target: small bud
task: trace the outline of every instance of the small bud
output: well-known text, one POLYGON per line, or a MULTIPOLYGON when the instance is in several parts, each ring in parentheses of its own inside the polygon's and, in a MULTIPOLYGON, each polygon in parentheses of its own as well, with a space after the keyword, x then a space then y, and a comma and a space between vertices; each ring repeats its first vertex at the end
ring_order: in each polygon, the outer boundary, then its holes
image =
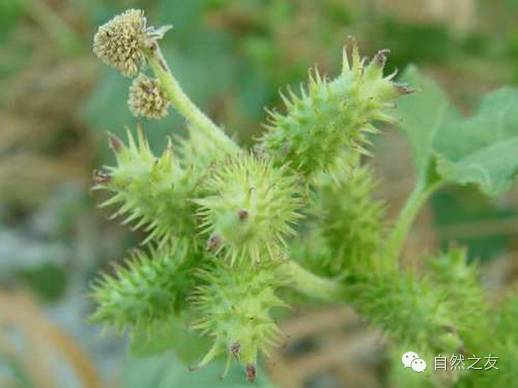
POLYGON ((95 183, 99 185, 101 185, 109 183, 111 181, 111 177, 106 171, 100 170, 94 170, 93 177, 95 183))
POLYGON ((236 342, 234 343, 232 343, 229 348, 230 352, 234 358, 238 358, 239 357, 240 349, 240 344, 236 342))
POLYGON ((133 82, 129 90, 129 95, 128 104, 131 111, 136 117, 142 116, 151 119, 160 119, 166 116, 168 112, 169 101, 162 88, 158 79, 150 78, 143 74, 140 74, 133 82))
POLYGON ((117 69, 124 75, 131 78, 137 74, 145 59, 142 47, 146 39, 146 19, 142 10, 130 9, 121 14, 116 16, 105 24, 100 27, 94 37, 93 50, 95 54, 105 63, 117 69))
POLYGON ((222 243, 221 237, 219 235, 215 234, 208 239, 207 244, 207 250, 213 252, 218 250, 222 243))
POLYGON ((246 370, 247 380, 250 382, 254 382, 256 378, 256 369, 255 365, 251 364, 249 364, 246 366, 246 370))
POLYGON ((238 217, 240 221, 243 221, 247 219, 249 215, 248 211, 243 209, 240 209, 238 212, 238 217))
POLYGON ((109 137, 109 143, 110 147, 115 153, 119 153, 122 149, 123 148, 123 144, 122 142, 117 136, 110 134, 109 137))

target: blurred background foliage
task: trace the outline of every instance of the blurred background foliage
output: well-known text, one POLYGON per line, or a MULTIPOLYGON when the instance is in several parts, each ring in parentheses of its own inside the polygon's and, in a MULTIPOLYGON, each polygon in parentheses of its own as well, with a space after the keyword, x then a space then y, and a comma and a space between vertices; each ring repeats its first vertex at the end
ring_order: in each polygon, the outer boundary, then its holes
MULTIPOLYGON (((365 56, 381 48, 391 48, 389 68, 402 70, 412 62, 437 79, 464 113, 470 113, 482 93, 505 84, 518 85, 518 0, 289 0, 132 0, 0 0, 0 386, 55 387, 122 386, 126 387, 237 386, 243 381, 239 371, 222 381, 217 380, 218 366, 190 374, 174 354, 167 353, 149 358, 126 356, 127 341, 86 322, 93 305, 87 296, 89 282, 98 270, 123 257, 126 249, 140 239, 107 219, 107 214, 94 208, 99 199, 90 193, 91 170, 113 160, 105 140, 106 131, 119 134, 137 124, 125 105, 129 81, 97 61, 91 53, 91 40, 97 26, 128 7, 143 8, 152 24, 173 24, 174 28, 163 41, 163 51, 185 90, 238 140, 249 146, 260 131, 265 107, 279 104, 278 88, 298 84, 306 78, 308 68, 316 64, 322 73, 335 74, 341 61, 341 49, 348 35, 356 36, 365 56)), ((278 386, 338 387, 387 385, 387 366, 376 350, 384 345, 349 310, 307 307, 282 324, 291 339, 267 364, 258 385, 269 386, 265 374, 278 386)), ((418 220, 405 253, 409 259, 443 248, 451 239, 469 247, 470 258, 484 262, 484 280, 497 301, 503 288, 518 278, 518 190, 497 201, 489 201, 470 187, 441 190, 418 220)), ((408 145, 390 128, 376 142, 376 165, 391 215, 400 207, 413 182, 408 145)), ((161 150, 166 135, 185 132, 182 120, 174 113, 160 123, 141 122, 154 149, 161 150)))

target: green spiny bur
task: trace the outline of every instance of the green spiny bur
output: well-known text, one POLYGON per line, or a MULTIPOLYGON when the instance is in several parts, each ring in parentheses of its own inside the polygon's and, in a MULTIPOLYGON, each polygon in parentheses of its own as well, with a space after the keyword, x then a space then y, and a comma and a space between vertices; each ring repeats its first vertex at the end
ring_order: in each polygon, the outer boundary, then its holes
POLYGON ((271 310, 276 307, 285 307, 285 303, 275 295, 276 290, 285 284, 285 280, 277 276, 273 268, 276 264, 271 262, 266 264, 252 266, 248 263, 244 262, 239 265, 231 266, 223 261, 209 268, 199 270, 199 275, 204 284, 198 287, 192 298, 199 320, 192 326, 203 334, 212 337, 214 341, 213 346, 200 362, 199 367, 205 365, 215 357, 221 354, 227 354, 227 365, 226 372, 232 359, 236 359, 247 368, 247 374, 255 371, 257 356, 261 353, 268 355, 268 348, 277 344, 280 336, 280 332, 275 322, 271 317, 271 310))
POLYGON ((484 340, 484 336, 479 334, 483 332, 487 334, 490 324, 488 317, 489 309, 480 283, 478 267, 474 264, 468 264, 465 249, 455 248, 442 255, 426 260, 431 279, 438 289, 447 296, 449 308, 457 330, 463 341, 465 349, 473 351, 480 346, 480 340, 484 340))
MULTIPOLYGON (((518 290, 515 285, 509 291, 502 302, 491 310, 492 316, 490 330, 482 337, 486 341, 472 353, 482 357, 497 357, 495 367, 499 369, 488 369, 479 374, 470 373, 462 376, 461 382, 462 386, 474 386, 484 388, 506 386, 513 387, 518 385, 518 365, 516 361, 518 358, 518 332, 516 329, 516 323, 518 320, 518 290)), ((484 367, 487 360, 483 358, 477 367, 484 367)))
POLYGON ((139 130, 137 142, 128 130, 128 146, 124 145, 121 140, 113 136, 109 139, 117 159, 117 166, 105 168, 105 172, 98 181, 94 189, 106 189, 114 193, 112 197, 101 204, 101 207, 120 205, 114 216, 126 216, 122 224, 132 224, 134 229, 143 228, 149 234, 145 242, 153 240, 161 242, 176 236, 187 236, 195 233, 195 223, 194 206, 189 200, 193 194, 197 183, 195 174, 187 168, 182 167, 173 154, 171 142, 159 158, 154 156, 141 130, 139 130))
POLYGON ((363 278, 348 286, 348 297, 355 307, 361 314, 396 340, 403 340, 414 348, 435 353, 441 352, 458 353, 463 344, 455 331, 454 320, 449 309, 447 297, 444 293, 438 292, 430 278, 407 271, 402 273, 382 274, 365 274, 363 278))
POLYGON ((256 263, 261 261, 281 258, 286 244, 284 238, 294 234, 292 226, 300 217, 297 211, 301 204, 298 184, 296 178, 288 173, 287 168, 275 168, 270 160, 256 157, 252 154, 243 153, 215 165, 214 172, 207 181, 205 185, 208 195, 195 201, 200 207, 198 213, 202 220, 202 233, 208 237, 207 248, 217 254, 221 252, 232 264, 238 261, 247 261, 256 263))
POLYGON ((262 138, 260 147, 280 165, 288 163, 295 169, 306 175, 319 171, 332 169, 337 158, 345 150, 366 153, 365 146, 369 144, 368 135, 377 131, 373 124, 377 121, 394 121, 386 112, 393 105, 393 101, 403 94, 409 93, 410 89, 392 82, 393 74, 387 77, 383 77, 386 50, 380 51, 367 66, 360 58, 356 44, 352 46, 351 64, 345 52, 342 73, 335 79, 331 81, 322 78, 317 71, 311 75, 307 89, 301 88, 301 96, 297 96, 289 89, 289 97, 282 96, 286 107, 285 115, 275 111, 270 113, 266 133, 262 138))
MULTIPOLYGON (((317 203, 313 211, 318 219, 314 228, 321 234, 323 241, 330 253, 321 265, 329 269, 334 274, 344 271, 353 271, 362 265, 366 268, 373 261, 373 257, 378 254, 383 235, 383 224, 384 208, 383 203, 372 198, 376 185, 372 170, 368 167, 352 166, 335 172, 332 177, 328 174, 322 174, 314 181, 317 195, 317 203)), ((326 249, 320 245, 317 249, 326 249)))
POLYGON ((183 240, 158 248, 151 248, 149 252, 135 251, 123 266, 116 267, 117 273, 113 276, 105 274, 94 283, 92 295, 99 305, 92 317, 93 320, 109 324, 121 331, 128 329, 145 329, 155 322, 170 318, 176 311, 185 307, 185 300, 194 283, 192 271, 193 260, 196 256, 190 246, 189 242, 183 240))

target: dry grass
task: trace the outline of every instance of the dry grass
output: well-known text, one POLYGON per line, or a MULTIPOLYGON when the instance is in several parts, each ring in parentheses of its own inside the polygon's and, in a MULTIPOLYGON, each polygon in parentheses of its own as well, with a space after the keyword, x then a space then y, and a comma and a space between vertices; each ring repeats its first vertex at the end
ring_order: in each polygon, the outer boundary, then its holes
MULTIPOLYGON (((86 388, 100 388, 102 384, 97 372, 88 357, 75 342, 72 338, 48 321, 28 294, 20 293, 13 294, 7 293, 0 293, 0 349, 12 363, 17 365, 34 386, 45 388, 54 388, 62 385, 63 381, 56 381, 59 375, 56 371, 56 367, 65 368, 73 372, 76 379, 86 388)), ((3 381, 7 384, 1 386, 14 386, 14 381, 3 381)))

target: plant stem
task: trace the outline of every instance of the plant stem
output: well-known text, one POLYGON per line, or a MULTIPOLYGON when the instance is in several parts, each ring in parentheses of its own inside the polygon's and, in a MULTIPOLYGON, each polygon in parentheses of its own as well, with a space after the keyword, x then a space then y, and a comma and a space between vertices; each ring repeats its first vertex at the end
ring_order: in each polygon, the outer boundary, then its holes
POLYGON ((318 276, 305 269, 295 262, 290 260, 279 267, 280 274, 289 278, 292 282, 292 287, 301 293, 310 297, 319 299, 330 302, 337 302, 344 298, 343 297, 342 286, 336 281, 318 276))
POLYGON ((395 269, 397 263, 410 229, 421 207, 426 201, 432 193, 442 185, 441 180, 432 184, 426 184, 426 180, 422 179, 417 184, 400 212, 399 216, 391 235, 388 241, 386 250, 387 263, 392 266, 392 269, 395 269))
POLYGON ((182 115, 183 115, 190 125, 192 130, 200 130, 208 137, 225 150, 230 153, 238 152, 239 148, 235 142, 231 139, 189 99, 171 72, 165 60, 158 44, 155 41, 152 46, 147 50, 147 57, 149 64, 155 75, 159 80, 171 103, 178 111, 182 115))

